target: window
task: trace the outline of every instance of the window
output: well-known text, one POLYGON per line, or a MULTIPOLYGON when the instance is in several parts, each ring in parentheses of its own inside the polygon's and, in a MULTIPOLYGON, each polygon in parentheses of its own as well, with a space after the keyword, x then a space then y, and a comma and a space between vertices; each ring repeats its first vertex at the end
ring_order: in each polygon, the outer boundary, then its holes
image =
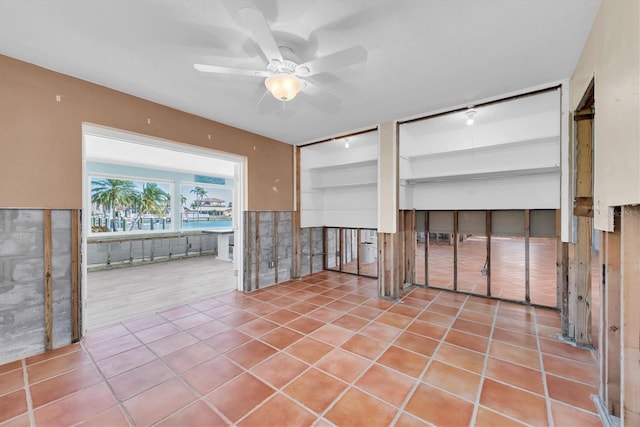
POLYGON ((172 230, 171 214, 172 210, 171 201, 172 185, 167 182, 146 180, 138 178, 125 178, 110 176, 90 176, 91 190, 91 233, 172 230))
POLYGON ((231 188, 220 185, 215 185, 199 183, 183 184, 180 185, 180 213, 181 229, 197 229, 220 228, 228 228, 232 227, 232 209, 233 191, 231 188))

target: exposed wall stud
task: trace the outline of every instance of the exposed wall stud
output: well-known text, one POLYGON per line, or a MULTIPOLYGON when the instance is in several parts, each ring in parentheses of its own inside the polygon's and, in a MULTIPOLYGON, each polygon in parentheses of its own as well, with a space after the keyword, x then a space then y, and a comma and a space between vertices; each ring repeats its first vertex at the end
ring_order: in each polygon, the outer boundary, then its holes
POLYGON ((72 342, 77 342, 81 337, 81 306, 80 283, 80 247, 81 243, 80 234, 80 210, 74 208, 71 212, 71 300, 71 338, 72 342))
POLYGON ((602 379, 603 399, 610 414, 618 417, 622 414, 620 410, 621 398, 621 304, 621 226, 620 209, 618 208, 614 217, 614 231, 609 233, 602 233, 604 238, 600 241, 604 242, 602 255, 605 266, 604 273, 602 300, 601 304, 603 315, 600 352, 602 363, 602 379))
POLYGON ((52 270, 52 233, 51 210, 47 208, 44 212, 44 297, 44 306, 45 340, 45 351, 50 351, 53 347, 53 315, 52 292, 53 283, 52 270))
POLYGON ((491 210, 487 210, 486 213, 486 274, 486 278, 487 296, 491 298, 491 246, 492 224, 492 219, 491 210))
POLYGON ((622 260, 622 288, 621 292, 622 310, 622 352, 621 357, 623 365, 621 371, 623 404, 622 415, 622 425, 629 426, 640 426, 640 311, 637 306, 640 298, 640 248, 640 206, 623 206, 621 212, 622 218, 621 222, 622 260))
POLYGON ((429 224, 429 211, 424 211, 425 246, 424 257, 425 281, 425 286, 429 286, 429 245, 430 241, 429 224))
POLYGON ((459 241, 458 234, 458 211, 454 209, 453 214, 453 274, 453 286, 454 292, 458 287, 458 239, 459 241))
POLYGON ((274 233, 273 242, 273 249, 274 253, 273 255, 275 272, 274 270, 274 279, 275 283, 279 283, 278 270, 279 270, 278 263, 279 255, 278 246, 279 242, 278 229, 278 212, 274 211, 273 214, 273 235, 274 233))
POLYGON ((524 229, 525 257, 525 303, 531 303, 530 290, 530 210, 525 208, 524 215, 524 223, 525 231, 524 229))

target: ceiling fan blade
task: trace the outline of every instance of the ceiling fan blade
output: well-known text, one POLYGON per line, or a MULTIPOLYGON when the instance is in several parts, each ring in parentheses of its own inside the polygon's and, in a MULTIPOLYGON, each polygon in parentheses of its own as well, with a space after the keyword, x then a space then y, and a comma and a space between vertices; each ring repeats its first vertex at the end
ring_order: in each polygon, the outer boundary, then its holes
POLYGON ((324 90, 307 80, 305 80, 305 86, 302 92, 308 95, 308 101, 317 108, 328 113, 337 114, 341 109, 342 100, 338 97, 324 90))
POLYGON ((260 47, 269 63, 275 61, 284 62, 282 55, 274 39, 270 28, 263 14, 259 10, 248 8, 240 9, 239 13, 252 33, 256 41, 260 47))
POLYGON ((263 71, 243 69, 212 65, 200 64, 194 64, 194 68, 199 71, 203 72, 223 74, 240 75, 256 77, 266 77, 272 74, 267 71, 263 71))
POLYGON ((361 46, 355 46, 350 48, 317 58, 297 66, 295 71, 302 76, 309 76, 325 72, 333 71, 339 68, 363 62, 367 60, 367 51, 361 46), (310 70, 305 73, 306 69, 310 70))

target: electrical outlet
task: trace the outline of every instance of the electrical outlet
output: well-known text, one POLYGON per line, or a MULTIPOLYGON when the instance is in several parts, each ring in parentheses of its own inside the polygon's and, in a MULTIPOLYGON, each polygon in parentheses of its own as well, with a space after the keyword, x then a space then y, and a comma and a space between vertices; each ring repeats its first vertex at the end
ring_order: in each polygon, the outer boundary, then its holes
POLYGON ((268 264, 268 268, 275 268, 275 263, 274 261, 270 261, 268 264))

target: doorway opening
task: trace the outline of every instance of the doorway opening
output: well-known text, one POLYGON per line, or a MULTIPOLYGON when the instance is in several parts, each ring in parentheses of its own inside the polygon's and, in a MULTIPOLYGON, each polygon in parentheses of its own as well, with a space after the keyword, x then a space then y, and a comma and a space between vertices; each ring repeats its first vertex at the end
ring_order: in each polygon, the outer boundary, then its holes
POLYGON ((244 173, 245 161, 243 157, 85 124, 83 128, 83 203, 82 234, 82 330, 87 331, 170 309, 176 306, 242 288, 243 242, 244 173))

